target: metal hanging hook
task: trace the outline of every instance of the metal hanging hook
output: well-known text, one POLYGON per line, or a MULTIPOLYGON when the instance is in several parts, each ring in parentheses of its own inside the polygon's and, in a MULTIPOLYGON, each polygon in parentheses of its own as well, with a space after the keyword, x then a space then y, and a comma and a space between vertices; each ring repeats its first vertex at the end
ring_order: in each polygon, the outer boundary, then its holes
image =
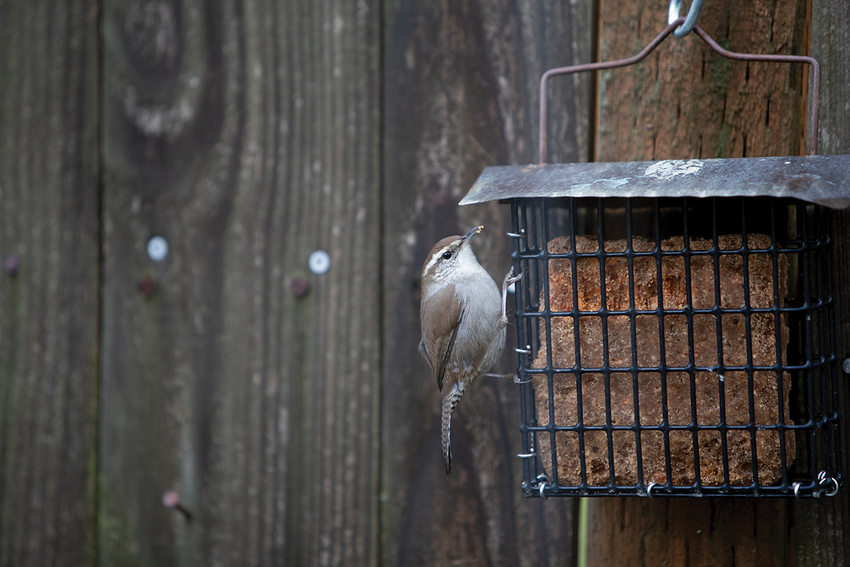
MULTIPOLYGON (((692 0, 689 11, 684 23, 672 33, 677 37, 683 37, 692 31, 695 25, 703 4, 704 0, 692 0)), ((679 17, 682 4, 682 0, 671 0, 668 12, 668 25, 673 24, 679 17)))
MULTIPOLYGON (((548 121, 547 88, 548 80, 554 76, 579 72, 596 71, 628 66, 641 61, 671 34, 685 27, 686 19, 679 18, 667 26, 638 53, 627 58, 594 63, 587 63, 550 69, 543 73, 540 80, 538 163, 542 165, 546 161, 548 137, 546 125, 548 121)), ((813 155, 817 153, 818 141, 818 125, 820 82, 820 66, 817 60, 808 56, 768 54, 757 54, 733 52, 722 47, 699 26, 693 26, 694 33, 713 50, 725 58, 742 61, 789 63, 804 63, 810 65, 812 80, 812 100, 809 113, 808 126, 809 145, 808 154, 813 155)))

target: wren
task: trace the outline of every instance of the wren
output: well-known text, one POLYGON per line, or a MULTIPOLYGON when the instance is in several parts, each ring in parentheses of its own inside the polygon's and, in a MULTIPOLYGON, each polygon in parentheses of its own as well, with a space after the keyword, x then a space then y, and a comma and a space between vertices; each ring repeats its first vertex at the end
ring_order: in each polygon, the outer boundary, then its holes
POLYGON ((469 385, 478 377, 490 370, 500 357, 504 346, 507 322, 506 309, 506 296, 509 285, 522 278, 511 269, 504 278, 501 295, 495 281, 479 263, 470 245, 471 238, 482 231, 483 226, 477 226, 462 236, 446 237, 435 244, 424 263, 421 279, 420 317, 422 338, 419 347, 434 373, 438 387, 442 393, 441 441, 444 467, 447 475, 451 472, 451 425, 452 413, 469 385))

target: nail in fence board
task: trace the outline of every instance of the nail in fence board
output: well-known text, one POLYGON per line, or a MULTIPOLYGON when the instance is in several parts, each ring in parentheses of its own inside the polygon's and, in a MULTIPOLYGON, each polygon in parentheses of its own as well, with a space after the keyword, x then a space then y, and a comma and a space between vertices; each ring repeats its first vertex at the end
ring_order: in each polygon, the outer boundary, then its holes
POLYGON ((101 561, 108 565, 240 565, 375 564, 377 560, 378 403, 380 394, 379 203, 380 2, 198 2, 104 3, 104 300, 102 426, 101 561), (192 515, 191 523, 162 506, 162 493, 174 488, 192 515), (170 254, 160 262, 149 260, 144 246, 155 233, 169 241, 170 254), (326 250, 331 268, 320 276, 307 266, 311 252, 326 250), (306 297, 296 297, 291 283, 301 277, 310 285, 306 297), (138 282, 149 277, 155 283, 149 296, 137 291, 138 282))

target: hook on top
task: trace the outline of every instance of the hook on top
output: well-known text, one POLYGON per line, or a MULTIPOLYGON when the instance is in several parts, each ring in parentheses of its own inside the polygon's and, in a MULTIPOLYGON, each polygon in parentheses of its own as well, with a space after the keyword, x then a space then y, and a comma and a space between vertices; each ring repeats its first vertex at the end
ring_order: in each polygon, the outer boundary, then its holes
MULTIPOLYGON (((683 37, 692 31, 695 25, 703 4, 704 0, 692 0, 689 11, 684 23, 673 32, 676 37, 683 37)), ((668 25, 673 24, 679 17, 682 4, 682 0, 671 0, 668 12, 668 25)))

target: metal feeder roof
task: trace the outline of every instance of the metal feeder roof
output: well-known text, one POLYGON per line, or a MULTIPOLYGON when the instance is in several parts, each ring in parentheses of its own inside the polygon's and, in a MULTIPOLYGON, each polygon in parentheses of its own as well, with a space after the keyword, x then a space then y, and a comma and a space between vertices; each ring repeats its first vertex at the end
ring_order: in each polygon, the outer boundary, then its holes
POLYGON ((726 58, 743 61, 808 64, 812 72, 812 99, 808 124, 810 156, 801 157, 723 158, 627 162, 546 164, 547 146, 547 83, 550 78, 559 75, 621 67, 639 62, 681 25, 685 24, 680 34, 685 34, 688 23, 684 18, 673 19, 678 12, 677 7, 668 26, 636 55, 623 59, 548 69, 540 79, 539 164, 523 166, 495 166, 485 168, 460 205, 515 198, 582 197, 697 197, 758 196, 789 197, 837 209, 850 207, 850 155, 815 155, 817 150, 820 67, 816 59, 807 56, 739 53, 726 50, 689 18, 693 31, 713 50, 726 58))
POLYGON ((789 197, 837 209, 850 207, 850 155, 814 155, 810 156, 672 160, 653 161, 549 164, 518 166, 493 166, 485 168, 459 206, 514 198, 597 197, 700 197, 759 196, 789 197))

